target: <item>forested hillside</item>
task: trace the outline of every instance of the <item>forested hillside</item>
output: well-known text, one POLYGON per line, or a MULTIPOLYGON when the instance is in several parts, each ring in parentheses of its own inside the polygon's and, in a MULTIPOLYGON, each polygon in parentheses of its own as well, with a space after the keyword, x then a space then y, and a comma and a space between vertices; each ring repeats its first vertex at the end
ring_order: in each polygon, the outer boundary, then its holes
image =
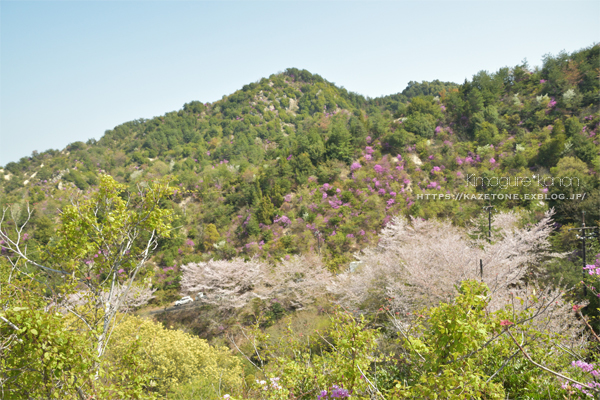
MULTIPOLYGON (((250 84, 212 104, 192 100, 180 109, 155 118, 130 121, 107 131, 98 141, 76 142, 63 149, 36 153, 0 168, 0 205, 13 211, 12 221, 7 213, 1 229, 24 225, 18 236, 30 256, 51 263, 88 264, 113 257, 99 247, 93 256, 83 242, 71 262, 65 238, 76 238, 78 232, 93 232, 83 216, 94 207, 85 202, 103 201, 107 210, 122 198, 124 208, 134 205, 146 231, 130 230, 153 250, 133 261, 120 262, 119 273, 143 281, 154 297, 129 305, 134 310, 150 300, 151 307, 166 306, 184 294, 215 293, 224 298, 234 293, 246 315, 207 302, 203 310, 212 322, 203 323, 198 315, 162 315, 165 324, 188 325, 188 332, 216 340, 224 340, 224 332, 239 322, 249 327, 252 313, 263 315, 262 328, 274 325, 282 316, 313 303, 328 311, 323 299, 300 284, 303 279, 324 284, 313 289, 334 297, 346 307, 378 315, 367 320, 335 313, 328 338, 341 341, 345 328, 384 327, 382 301, 391 301, 394 312, 410 314, 420 307, 431 307, 424 315, 442 324, 444 312, 473 327, 473 335, 500 331, 512 317, 499 311, 476 328, 476 321, 453 307, 466 304, 480 311, 487 307, 476 294, 487 291, 477 283, 478 259, 486 259, 487 272, 508 266, 518 273, 497 289, 502 296, 530 284, 575 288, 563 300, 587 305, 580 317, 598 315, 593 269, 585 277, 588 290, 583 294, 581 242, 572 228, 581 226, 583 211, 588 227, 600 224, 600 146, 597 132, 600 125, 600 45, 545 58, 538 69, 525 64, 479 73, 461 84, 448 82, 411 82, 402 93, 371 99, 338 87, 316 74, 292 68, 250 84), (458 273, 466 279, 462 290, 411 271, 404 282, 416 293, 400 290, 394 304, 382 290, 400 283, 371 284, 363 271, 348 277, 357 265, 411 264, 416 272, 420 262, 433 261, 453 265, 444 254, 466 237, 478 243, 464 258, 473 271, 466 273, 462 265, 439 268, 450 280, 458 273), (458 233, 436 257, 423 249, 423 258, 409 262, 413 249, 429 248, 447 239, 431 234, 434 230, 458 233), (217 282, 215 275, 229 269, 250 271, 228 286, 217 282), (393 240, 402 234, 436 238, 427 245, 416 239, 409 250, 393 240), (346 286, 354 295, 331 289, 335 275, 347 277, 346 286), (270 289, 289 284, 289 276, 296 276, 292 297, 270 289), (65 216, 71 202, 79 212, 66 227, 65 216), (494 223, 489 233, 486 206, 493 206, 494 223), (520 230, 513 243, 506 238, 512 228, 520 230), (387 252, 375 256, 372 249, 387 244, 387 252), (139 193, 140 200, 127 202, 126 193, 139 193), (133 274, 140 259, 150 266, 133 274), (301 264, 314 265, 312 279, 308 270, 301 270, 301 264), (538 254, 525 257, 517 249, 538 254), (152 206, 165 212, 155 217, 152 206), (241 302, 244 293, 256 293, 241 302), (539 236, 525 239, 534 230, 539 236)), ((429 398, 443 354, 434 360, 436 337, 418 322, 410 340, 421 363, 423 381, 409 374, 408 365, 396 360, 377 384, 347 377, 351 367, 332 352, 316 363, 315 370, 337 364, 349 370, 335 372, 359 393, 376 393, 375 386, 405 398, 429 398)), ((501 372, 495 381, 486 381, 471 362, 461 366, 471 381, 473 398, 500 398, 503 389, 534 393, 538 390, 501 372)), ((242 362, 236 359, 210 368, 225 369, 229 387, 242 386, 242 362)), ((111 281, 108 269, 99 268, 80 279, 111 281)), ((592 264, 600 250, 597 239, 588 241, 588 264, 592 264)), ((361 352, 373 345, 377 331, 363 331, 361 352)), ((390 340, 379 363, 402 346, 390 340)), ((282 360, 280 366, 293 362, 273 348, 267 357, 282 360)), ((395 271, 368 269, 383 282, 395 271)), ((56 285, 56 278, 46 277, 33 286, 56 285)), ((11 246, 1 249, 8 261, 16 254, 11 246)), ((303 378, 287 387, 309 389, 303 378)), ((202 350, 224 359, 225 349, 202 350)), ((318 383, 333 397, 332 381, 318 383)), ((485 342, 481 336, 456 353, 485 342)), ((366 355, 356 355, 367 369, 372 367, 366 355)), ((137 243, 127 250, 143 252, 143 246, 137 243)), ((448 394, 457 381, 444 382, 448 394)), ((406 328, 392 312, 399 331, 406 328)), ((188 381, 172 376, 170 385, 188 381)), ((495 283, 486 276, 485 283, 494 291, 495 283)), ((157 336, 169 334, 150 326, 157 336)), ((243 360, 258 364, 256 355, 243 360)), ((504 362, 495 359, 492 372, 504 362)), ((147 372, 155 367, 147 365, 138 368, 147 372)), ((168 340, 201 340, 188 337, 168 340)), ((521 317, 532 311, 524 307, 521 317)), ((507 346, 514 343, 505 335, 507 346)))

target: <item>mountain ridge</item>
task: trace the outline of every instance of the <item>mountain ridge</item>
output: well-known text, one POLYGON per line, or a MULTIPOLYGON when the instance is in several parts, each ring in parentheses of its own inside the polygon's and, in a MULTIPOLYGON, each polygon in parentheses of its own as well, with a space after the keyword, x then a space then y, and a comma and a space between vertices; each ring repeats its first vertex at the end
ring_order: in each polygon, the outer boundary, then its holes
MULTIPOLYGON (((156 117, 126 122, 106 131, 100 139, 71 143, 62 151, 48 150, 6 165, 1 172, 0 188, 4 193, 1 204, 35 202, 37 222, 47 230, 31 234, 43 243, 51 240, 54 211, 71 198, 96 188, 100 174, 107 173, 133 188, 142 182, 171 174, 179 191, 170 204, 183 227, 177 237, 162 244, 155 261, 157 266, 168 267, 209 257, 228 258, 236 256, 275 258, 319 250, 333 271, 350 262, 352 253, 377 242, 377 233, 394 215, 401 214, 427 218, 450 218, 459 225, 480 213, 481 203, 429 202, 416 198, 420 194, 453 194, 464 190, 464 174, 473 173, 487 177, 537 173, 550 176, 569 172, 581 177, 589 197, 579 202, 494 200, 495 207, 523 209, 537 214, 550 207, 557 208, 559 223, 574 223, 580 210, 586 210, 593 221, 597 221, 598 186, 593 179, 600 169, 596 132, 598 125, 598 84, 593 66, 598 61, 598 45, 577 52, 546 58, 543 67, 531 71, 523 64, 491 74, 483 71, 461 85, 448 82, 411 82, 403 92, 371 99, 345 90, 308 71, 291 68, 249 84, 215 102, 189 101, 179 110, 156 117)), ((490 193, 491 188, 471 188, 471 193, 490 193)), ((512 189, 512 194, 525 194, 524 189, 512 189)), ((555 188, 546 188, 549 194, 558 193, 555 188)))

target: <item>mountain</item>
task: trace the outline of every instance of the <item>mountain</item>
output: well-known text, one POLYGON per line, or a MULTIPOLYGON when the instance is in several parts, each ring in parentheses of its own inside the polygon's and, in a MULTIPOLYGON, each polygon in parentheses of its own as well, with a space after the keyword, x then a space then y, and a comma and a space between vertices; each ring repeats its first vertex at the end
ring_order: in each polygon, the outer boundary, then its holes
POLYGON ((132 187, 169 174, 178 189, 170 204, 177 217, 178 234, 162 242, 153 263, 162 270, 157 287, 166 291, 178 288, 178 267, 187 262, 237 256, 276 259, 299 253, 320 252, 333 272, 352 261, 352 253, 377 242, 377 234, 393 215, 402 214, 425 218, 448 217, 458 224, 480 215, 484 204, 500 209, 522 209, 539 212, 554 206, 558 224, 573 224, 585 209, 588 221, 598 224, 600 205, 599 182, 600 161, 597 131, 600 121, 598 72, 600 45, 545 58, 541 68, 531 69, 524 64, 490 73, 483 71, 461 85, 442 81, 411 83, 402 93, 369 99, 336 86, 316 74, 292 68, 250 84, 214 103, 193 101, 164 116, 127 122, 110 130, 98 141, 75 142, 63 149, 35 153, 0 169, 1 204, 32 202, 36 211, 29 227, 32 239, 42 244, 52 240, 57 212, 71 197, 94 190, 101 174, 109 174, 132 187))

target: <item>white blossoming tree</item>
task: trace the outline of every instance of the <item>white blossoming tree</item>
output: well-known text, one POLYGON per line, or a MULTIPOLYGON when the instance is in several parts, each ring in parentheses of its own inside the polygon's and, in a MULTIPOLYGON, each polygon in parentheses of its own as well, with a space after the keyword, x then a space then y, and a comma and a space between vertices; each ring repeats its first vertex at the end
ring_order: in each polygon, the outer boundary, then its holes
POLYGON ((486 238, 472 238, 469 231, 454 226, 448 221, 395 218, 381 232, 378 246, 366 249, 355 257, 362 263, 357 271, 342 273, 330 288, 339 298, 341 303, 350 308, 364 307, 375 301, 374 307, 380 307, 388 298, 394 311, 404 315, 426 306, 433 306, 441 302, 450 302, 456 295, 460 282, 469 279, 482 280, 490 289, 489 311, 494 311, 510 304, 521 310, 531 307, 542 307, 546 317, 551 314, 561 315, 565 318, 551 318, 556 330, 569 330, 574 336, 580 331, 581 325, 574 326, 569 306, 563 301, 558 289, 548 288, 542 289, 527 285, 523 278, 532 271, 532 267, 551 257, 563 256, 550 252, 549 236, 552 230, 551 220, 552 212, 548 212, 536 225, 518 228, 519 215, 512 213, 500 213, 495 216, 493 225, 496 229, 489 244, 486 238), (520 301, 527 298, 533 294, 546 301, 534 304, 520 301))
POLYGON ((238 258, 231 260, 213 260, 202 263, 193 263, 182 266, 181 291, 186 294, 195 294, 201 292, 206 294, 205 300, 225 308, 240 308, 249 303, 253 298, 266 299, 278 298, 287 300, 296 309, 300 309, 309 304, 326 292, 326 286, 332 281, 333 277, 324 267, 317 256, 295 256, 274 265, 255 259, 246 262, 242 259, 238 258))

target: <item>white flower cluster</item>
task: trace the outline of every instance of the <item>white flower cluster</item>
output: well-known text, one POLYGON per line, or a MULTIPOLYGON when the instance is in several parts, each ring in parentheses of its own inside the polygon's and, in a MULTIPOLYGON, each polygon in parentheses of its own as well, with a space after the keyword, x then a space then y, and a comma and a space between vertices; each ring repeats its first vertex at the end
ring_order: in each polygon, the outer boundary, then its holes
POLYGON ((282 390, 282 386, 277 382, 281 379, 278 377, 274 377, 269 379, 270 383, 268 385, 267 381, 263 380, 256 380, 256 383, 265 391, 269 390, 269 388, 276 390, 282 390))
POLYGON ((574 90, 575 89, 568 89, 563 95, 563 99, 567 102, 571 101, 575 96, 576 94, 574 90))
POLYGON ((542 95, 536 96, 536 102, 539 104, 541 104, 545 102, 550 100, 547 94, 542 95))
POLYGON ((519 95, 517 92, 516 95, 515 93, 513 97, 512 101, 513 99, 513 104, 517 106, 521 106, 522 104, 518 96, 519 95))

